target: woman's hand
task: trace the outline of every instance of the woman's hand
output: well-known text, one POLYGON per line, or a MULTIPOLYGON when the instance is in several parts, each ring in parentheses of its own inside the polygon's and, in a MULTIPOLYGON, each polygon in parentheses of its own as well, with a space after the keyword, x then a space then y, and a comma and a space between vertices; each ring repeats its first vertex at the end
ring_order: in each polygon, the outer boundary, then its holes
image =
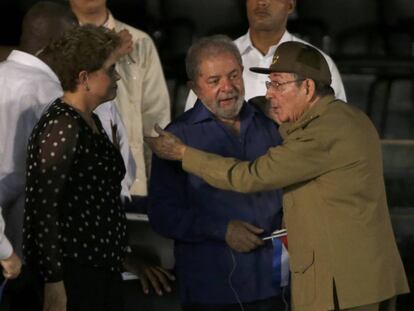
POLYGON ((3 274, 5 278, 9 279, 13 279, 17 277, 20 273, 22 264, 20 259, 16 254, 14 251, 11 256, 8 258, 0 261, 0 263, 3 269, 3 274))
POLYGON ((67 298, 65 289, 63 281, 58 281, 60 282, 45 283, 43 311, 66 311, 67 298))

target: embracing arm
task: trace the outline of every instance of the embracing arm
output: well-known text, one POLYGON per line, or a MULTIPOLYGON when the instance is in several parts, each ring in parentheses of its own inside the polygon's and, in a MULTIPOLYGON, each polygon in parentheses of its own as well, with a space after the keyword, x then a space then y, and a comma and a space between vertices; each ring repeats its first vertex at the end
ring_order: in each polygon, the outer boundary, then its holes
POLYGON ((332 168, 332 158, 326 146, 320 142, 312 132, 295 138, 285 140, 283 145, 270 148, 266 154, 251 162, 243 161, 233 158, 228 158, 189 147, 174 135, 162 130, 157 124, 155 128, 160 137, 145 137, 146 141, 154 152, 161 158, 178 161, 182 161, 182 167, 186 172, 194 174, 216 188, 241 192, 252 192, 263 191, 281 188, 317 177, 332 168))
POLYGON ((294 141, 285 143, 280 146, 270 148, 266 154, 251 162, 243 161, 232 158, 226 158, 187 147, 184 153, 183 160, 183 169, 202 178, 208 183, 213 186, 221 189, 230 190, 241 192, 250 192, 263 191, 281 188, 317 177, 329 169, 329 155, 315 139, 302 138, 294 141))

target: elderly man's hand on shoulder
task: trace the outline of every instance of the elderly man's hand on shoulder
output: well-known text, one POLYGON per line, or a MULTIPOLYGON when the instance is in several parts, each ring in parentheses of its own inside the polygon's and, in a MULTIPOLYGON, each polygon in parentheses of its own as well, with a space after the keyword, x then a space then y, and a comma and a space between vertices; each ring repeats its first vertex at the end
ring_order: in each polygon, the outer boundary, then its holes
POLYGON ((175 160, 180 161, 183 159, 186 148, 186 145, 182 143, 182 141, 174 135, 168 132, 163 130, 157 123, 154 127, 155 131, 160 135, 157 137, 148 137, 148 136, 144 138, 145 142, 149 145, 153 152, 159 157, 163 159, 170 160, 175 160))

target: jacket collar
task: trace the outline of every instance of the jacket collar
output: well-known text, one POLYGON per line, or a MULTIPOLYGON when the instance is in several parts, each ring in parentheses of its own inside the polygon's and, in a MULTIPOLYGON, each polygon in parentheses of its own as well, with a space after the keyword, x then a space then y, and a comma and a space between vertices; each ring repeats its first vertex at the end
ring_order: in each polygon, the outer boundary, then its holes
POLYGON ((297 129, 304 128, 309 124, 320 117, 324 112, 330 104, 336 101, 334 95, 329 95, 321 98, 315 104, 315 105, 308 110, 296 121, 292 123, 283 123, 280 127, 280 133, 283 138, 297 130, 297 129))

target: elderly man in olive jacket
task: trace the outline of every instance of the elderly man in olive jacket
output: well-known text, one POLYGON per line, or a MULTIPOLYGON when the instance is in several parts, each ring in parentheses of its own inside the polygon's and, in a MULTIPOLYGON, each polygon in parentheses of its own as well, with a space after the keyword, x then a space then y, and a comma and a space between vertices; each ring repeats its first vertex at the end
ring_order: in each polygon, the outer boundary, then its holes
POLYGON ((270 148, 266 154, 252 162, 244 162, 207 153, 186 146, 173 136, 159 129, 160 137, 146 139, 158 156, 174 160, 183 160, 183 169, 199 176, 215 187, 243 192, 252 192, 284 187, 284 214, 289 237, 290 264, 292 275, 292 310, 301 311, 353 310, 395 310, 395 296, 409 291, 405 274, 393 233, 386 201, 383 173, 380 141, 374 127, 366 115, 350 105, 334 98, 330 85, 331 79, 329 69, 323 57, 316 49, 298 42, 283 43, 276 51, 270 68, 251 68, 252 71, 269 75, 266 96, 270 103, 271 115, 276 116, 284 142, 281 146, 270 148))

